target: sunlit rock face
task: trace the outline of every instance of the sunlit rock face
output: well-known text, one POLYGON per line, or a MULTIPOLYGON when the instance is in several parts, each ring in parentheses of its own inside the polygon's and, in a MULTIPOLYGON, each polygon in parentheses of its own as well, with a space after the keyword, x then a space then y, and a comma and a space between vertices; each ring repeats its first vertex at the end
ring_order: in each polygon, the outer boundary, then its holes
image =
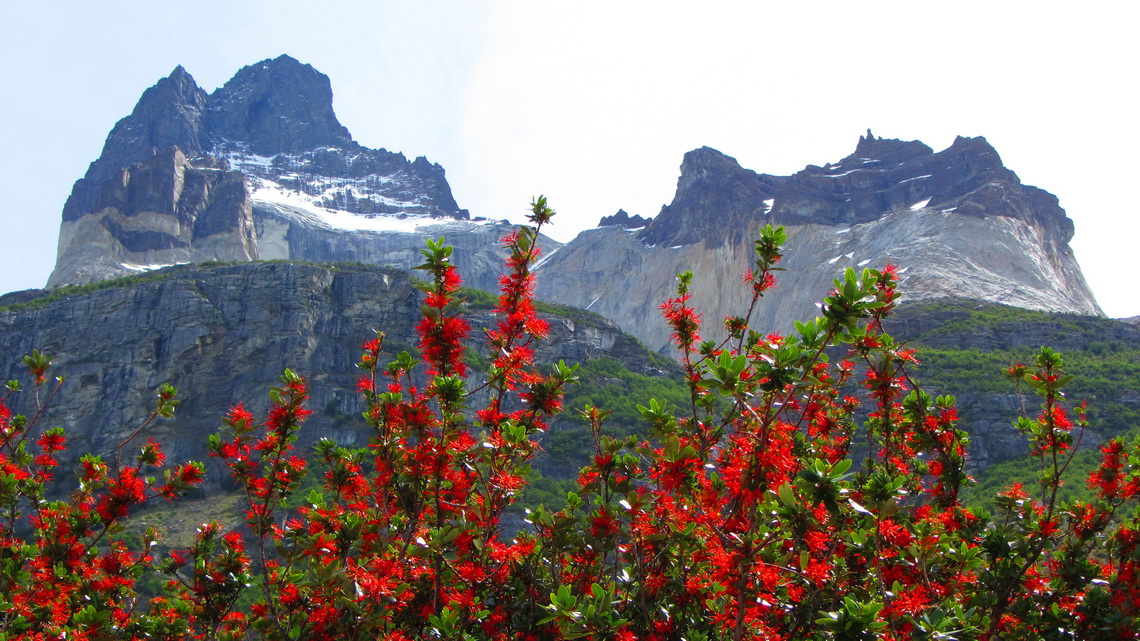
POLYGON ((922 143, 875 138, 870 132, 861 138, 854 153, 836 163, 808 167, 792 176, 769 176, 742 168, 734 159, 707 147, 685 154, 674 200, 641 229, 613 223, 583 233, 540 265, 539 296, 547 300, 583 307, 612 319, 652 349, 668 350, 669 332, 656 307, 675 292, 675 274, 687 270, 693 271, 693 301, 714 335, 723 317, 742 314, 748 307, 745 288, 738 286, 753 260, 752 243, 763 224, 785 225, 789 237, 777 288, 765 296, 753 314, 754 326, 768 331, 790 331, 793 321, 817 316, 819 303, 845 268, 898 266, 906 300, 951 296, 1003 303, 1025 308, 1098 315, 1102 314, 1068 245, 1074 226, 1052 194, 1020 182, 983 138, 960 138, 938 154, 922 143))
MULTIPOLYGON (((409 268, 418 265, 425 238, 444 236, 456 247, 454 259, 476 286, 493 289, 503 254, 498 242, 511 228, 505 221, 473 220, 454 200, 442 167, 422 157, 409 161, 403 154, 360 146, 334 116, 330 80, 310 66, 283 55, 244 68, 218 90, 208 95, 181 66, 144 93, 132 113, 114 126, 99 157, 76 184, 64 208, 56 267, 47 284, 52 287, 132 274, 171 264, 266 259, 369 262, 409 268)), ((558 244, 543 238, 542 245, 551 249, 558 244)))

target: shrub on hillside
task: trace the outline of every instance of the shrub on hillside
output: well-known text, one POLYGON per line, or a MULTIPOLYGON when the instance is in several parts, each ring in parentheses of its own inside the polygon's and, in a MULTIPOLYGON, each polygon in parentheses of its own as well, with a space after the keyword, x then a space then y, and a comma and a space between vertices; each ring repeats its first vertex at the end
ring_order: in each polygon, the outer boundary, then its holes
MULTIPOLYGON (((152 534, 135 549, 111 536, 133 506, 158 497, 172 498, 200 481, 200 464, 180 464, 157 476, 164 457, 151 442, 130 462, 84 458, 79 489, 65 502, 44 499, 65 434, 0 408, 0 638, 307 639, 951 639, 1130 638, 1138 634, 1140 445, 1110 441, 1089 480, 1099 496, 1095 504, 1059 502, 1060 479, 1072 459, 1083 427, 1083 408, 1071 413, 1061 393, 1069 381, 1060 356, 1046 348, 1030 366, 1013 366, 1008 374, 1039 394, 1040 412, 1019 421, 1040 472, 1038 485, 1003 489, 993 514, 961 505, 968 437, 957 428, 953 397, 929 397, 910 383, 917 356, 883 332, 881 322, 897 301, 894 268, 846 272, 823 302, 821 315, 786 337, 755 330, 748 318, 775 281, 784 230, 766 227, 756 242, 754 268, 744 279, 753 301, 742 317, 725 319, 724 339, 709 340, 691 303, 690 274, 679 275, 677 294, 661 306, 679 348, 688 394, 676 404, 648 398, 638 408, 653 438, 606 436, 606 408, 581 407, 593 453, 563 509, 530 511, 528 531, 506 537, 500 519, 527 483, 528 463, 576 370, 571 366, 536 367, 531 346, 547 332, 531 297, 537 233, 553 214, 541 198, 533 203, 530 226, 505 239, 510 255, 498 302, 499 324, 485 334, 491 349, 484 383, 472 390, 458 275, 442 240, 425 248, 424 317, 418 326, 420 359, 406 353, 382 365, 382 334, 364 346, 360 383, 372 445, 350 450, 325 440, 316 449, 322 485, 299 501, 295 494, 311 465, 291 447, 308 412, 306 381, 289 371, 271 394, 274 406, 261 421, 236 405, 210 445, 246 497, 246 527, 229 531, 205 524, 192 547, 160 557, 151 553, 152 534), (146 571, 167 576, 163 595, 143 603, 137 584, 146 571), (838 345, 848 356, 833 362, 827 354, 838 345), (844 393, 858 379, 862 393, 844 393)), ((48 394, 46 357, 29 356, 35 394, 48 394)), ((156 417, 173 409, 173 390, 163 389, 156 417)))

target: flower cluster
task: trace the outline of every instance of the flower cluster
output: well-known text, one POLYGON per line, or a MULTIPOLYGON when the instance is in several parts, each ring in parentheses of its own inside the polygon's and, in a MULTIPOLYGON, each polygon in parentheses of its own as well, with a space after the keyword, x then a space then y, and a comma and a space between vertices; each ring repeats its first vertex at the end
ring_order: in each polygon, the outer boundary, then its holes
POLYGON ((173 500, 201 483, 205 468, 199 463, 184 463, 165 470, 161 479, 152 474, 164 464, 165 456, 159 444, 149 440, 125 466, 121 459, 123 447, 154 419, 171 414, 176 391, 167 385, 160 389, 157 410, 119 446, 119 459, 112 467, 91 454, 80 459, 79 486, 66 497, 57 486, 58 455, 66 448, 66 436, 62 428, 40 429, 38 424, 46 404, 58 394, 63 381, 60 377, 50 389, 47 376, 52 360, 37 351, 25 359, 33 382, 34 412, 31 418, 12 414, 8 407, 12 395, 22 389, 17 381, 10 382, 0 405, 0 637, 22 639, 106 638, 147 635, 154 629, 148 617, 137 616, 137 608, 145 602, 135 587, 144 573, 159 572, 160 564, 152 552, 158 533, 148 528, 138 549, 130 549, 119 535, 123 522, 136 507, 159 498, 173 500))

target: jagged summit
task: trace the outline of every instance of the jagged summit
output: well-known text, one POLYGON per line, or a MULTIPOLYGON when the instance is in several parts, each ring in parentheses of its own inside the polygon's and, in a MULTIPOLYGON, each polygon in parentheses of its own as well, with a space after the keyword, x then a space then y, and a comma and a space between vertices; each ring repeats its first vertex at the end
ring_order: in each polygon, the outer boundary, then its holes
POLYGON ((735 159, 709 147, 702 147, 685 154, 675 196, 672 203, 663 207, 661 211, 638 236, 642 241, 651 245, 672 246, 692 244, 703 241, 716 244, 751 232, 751 224, 765 213, 778 188, 780 179, 764 175, 742 168, 735 159))
MULTIPOLYGON (((321 261, 341 260, 401 264, 414 262, 426 228, 441 225, 493 226, 499 223, 469 221, 469 213, 456 204, 442 167, 421 156, 412 161, 400 153, 360 146, 335 116, 330 79, 311 66, 286 55, 245 66, 221 87, 208 95, 181 65, 144 92, 132 112, 113 126, 101 154, 75 186, 64 207, 56 266, 47 286, 103 279, 177 263, 285 258, 321 261)), ((473 245, 457 249, 457 262, 496 263, 497 246, 492 239, 486 251, 473 245)), ((500 231, 488 229, 475 235, 501 236, 500 231)))
POLYGON ((337 119, 332 106, 333 96, 330 79, 312 67, 286 55, 244 67, 209 97, 209 107, 206 113, 206 126, 217 147, 236 144, 247 146, 248 151, 261 156, 308 151, 322 146, 349 147, 355 145, 348 131, 337 119))
POLYGON ((616 226, 625 229, 639 229, 645 226, 649 221, 639 215, 630 216, 624 209, 619 209, 616 213, 610 216, 605 216, 600 219, 597 227, 616 226))
POLYGON ((923 207, 972 216, 1005 216, 1043 224, 1060 242, 1068 243, 1074 228, 1055 198, 1042 190, 1022 184, 1014 172, 1004 167, 996 150, 983 138, 958 137, 950 147, 937 153, 922 142, 877 138, 869 131, 861 137, 853 153, 837 162, 810 166, 788 177, 760 174, 741 167, 735 159, 707 146, 685 153, 674 201, 665 206, 639 236, 646 244, 673 246, 702 242, 718 244, 737 236, 750 234, 761 221, 783 224, 817 224, 830 225, 870 223, 892 212, 922 203, 923 207))
POLYGON ((868 128, 866 136, 861 136, 854 152, 848 159, 877 160, 899 164, 918 157, 933 154, 933 149, 919 141, 904 141, 896 139, 876 138, 868 128))
POLYGON ((100 187, 124 168, 147 159, 172 147, 177 147, 185 153, 196 155, 202 153, 201 119, 208 97, 182 66, 178 66, 170 74, 145 91, 130 114, 116 123, 106 140, 100 157, 90 165, 84 177, 77 182, 63 209, 63 221, 73 221, 90 212, 100 187))
POLYGON ((819 299, 845 267, 882 267, 889 262, 906 270, 904 294, 912 299, 949 296, 1002 303, 1026 308, 1087 314, 1101 313, 1068 246, 1074 226, 1052 194, 1022 183, 985 139, 960 137, 939 153, 920 142, 876 137, 869 131, 857 141, 854 152, 837 162, 809 166, 787 177, 762 174, 741 167, 735 159, 707 146, 685 153, 673 200, 639 232, 604 226, 581 235, 543 263, 537 292, 549 301, 584 307, 609 317, 656 350, 668 347, 668 328, 656 316, 644 314, 674 292, 673 274, 689 269, 695 273, 693 288, 704 296, 703 308, 713 322, 747 307, 747 301, 732 299, 734 288, 723 287, 749 269, 750 244, 760 226, 771 223, 788 227, 789 247, 778 290, 767 295, 758 320, 781 332, 794 320, 813 317, 819 299))

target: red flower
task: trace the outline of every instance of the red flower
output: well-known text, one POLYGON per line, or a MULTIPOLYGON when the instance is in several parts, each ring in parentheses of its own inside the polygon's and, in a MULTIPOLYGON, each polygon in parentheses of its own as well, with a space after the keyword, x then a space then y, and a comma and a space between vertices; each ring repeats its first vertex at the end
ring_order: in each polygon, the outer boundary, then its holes
MULTIPOLYGON (((37 443, 46 455, 51 453, 64 450, 66 438, 62 430, 50 430, 41 435, 37 443)), ((1 405, 5 412, 8 410, 1 405)))
POLYGON ((235 427, 239 425, 252 425, 254 421, 253 415, 244 409, 240 402, 230 410, 226 417, 226 422, 230 425, 235 427))
POLYGON ((681 348, 690 345, 700 340, 699 330, 700 322, 700 315, 695 312, 686 304, 691 295, 685 294, 675 298, 671 298, 661 305, 661 309, 667 322, 673 329, 673 338, 681 348))

